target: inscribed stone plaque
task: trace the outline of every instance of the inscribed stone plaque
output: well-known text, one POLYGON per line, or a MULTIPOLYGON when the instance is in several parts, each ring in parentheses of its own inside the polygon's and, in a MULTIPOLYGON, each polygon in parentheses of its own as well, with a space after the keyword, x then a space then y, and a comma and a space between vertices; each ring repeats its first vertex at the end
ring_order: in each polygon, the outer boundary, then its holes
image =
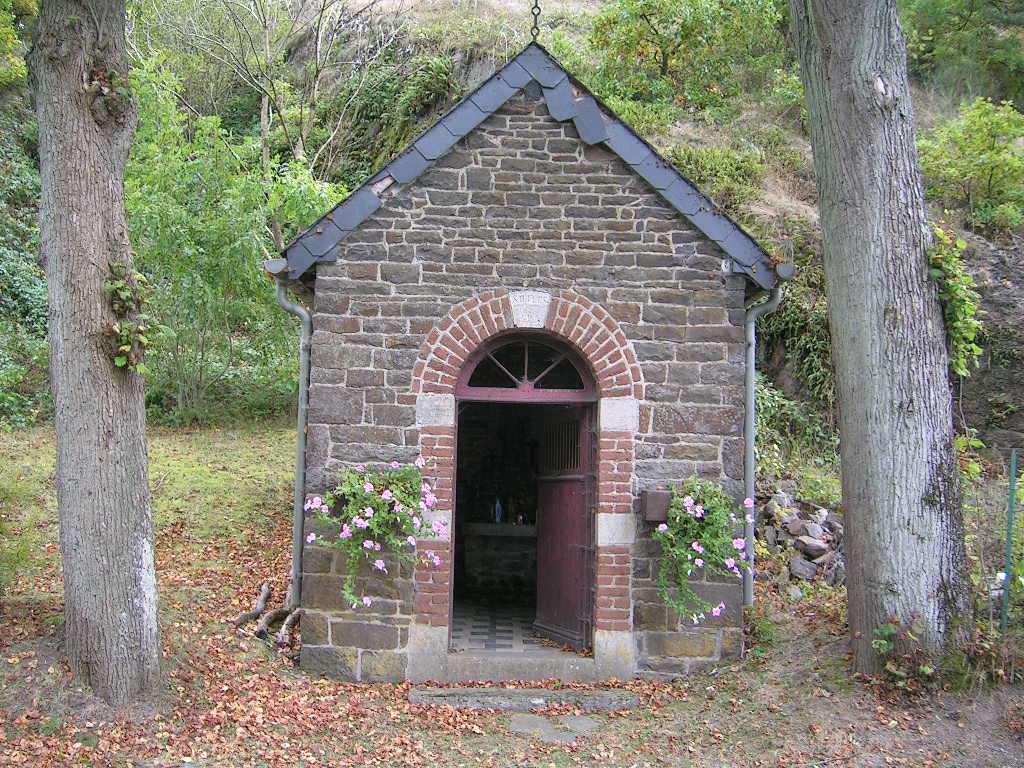
POLYGON ((551 299, 549 294, 538 291, 520 291, 512 293, 509 297, 513 315, 513 320, 516 327, 525 328, 544 328, 551 299))

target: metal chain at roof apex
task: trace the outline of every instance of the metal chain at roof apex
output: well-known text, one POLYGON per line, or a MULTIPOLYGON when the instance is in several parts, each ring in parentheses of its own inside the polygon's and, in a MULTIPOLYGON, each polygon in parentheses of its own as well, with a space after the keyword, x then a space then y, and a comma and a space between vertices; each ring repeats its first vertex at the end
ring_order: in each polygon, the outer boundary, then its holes
POLYGON ((533 18, 533 20, 530 32, 531 32, 532 41, 536 43, 539 33, 539 19, 541 11, 539 5, 539 0, 534 0, 531 11, 533 18))

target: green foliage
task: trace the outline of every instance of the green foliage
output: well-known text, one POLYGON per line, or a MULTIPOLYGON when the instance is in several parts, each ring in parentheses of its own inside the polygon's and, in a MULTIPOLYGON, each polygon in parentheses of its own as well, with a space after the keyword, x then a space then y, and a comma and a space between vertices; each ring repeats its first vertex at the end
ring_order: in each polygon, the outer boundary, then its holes
MULTIPOLYGON (((1020 652, 1024 656, 1024 469, 1020 469, 1016 482, 1015 511, 1013 534, 1013 545, 1011 553, 1011 569, 1006 579, 1009 591, 1009 610, 1011 614, 1012 630, 1018 634, 1017 642, 1020 652)), ((999 515, 1003 518, 1001 527, 996 525, 994 529, 1005 535, 1007 525, 1006 514, 1008 510, 1009 488, 1007 483, 1006 493, 999 507, 999 515)), ((1019 665, 1024 675, 1024 663, 1019 665)))
POLYGON ((834 509, 840 506, 842 501, 841 485, 838 473, 838 462, 834 461, 829 464, 827 459, 807 469, 800 473, 796 495, 800 500, 827 508, 834 509))
POLYGON ((838 477, 838 437, 833 427, 808 405, 788 398, 762 374, 758 373, 755 397, 756 452, 759 475, 774 479, 793 477, 798 481, 797 495, 800 499, 834 509, 841 504, 841 492, 838 477))
POLYGON ((646 136, 661 133, 686 112, 726 107, 743 90, 771 91, 777 87, 775 72, 788 70, 792 58, 782 36, 783 3, 772 0, 616 0, 604 6, 591 20, 591 34, 582 37, 560 29, 552 33, 549 47, 560 61, 638 132, 646 136))
POLYGON ((942 305, 949 348, 949 364, 952 371, 961 376, 969 376, 971 367, 977 367, 982 350, 977 341, 982 325, 979 318, 981 300, 972 277, 965 269, 962 258, 966 243, 938 225, 933 225, 935 241, 928 252, 931 277, 937 281, 939 301, 942 305))
POLYGON ((259 262, 274 249, 269 224, 272 215, 281 222, 286 238, 334 202, 342 191, 315 181, 306 167, 293 162, 275 162, 269 183, 260 173, 260 146, 255 138, 233 136, 222 128, 216 116, 191 120, 175 106, 175 79, 149 61, 132 73, 140 107, 139 127, 126 175, 126 201, 132 242, 137 252, 136 268, 147 276, 152 289, 151 308, 157 327, 148 364, 147 405, 156 419, 183 422, 271 412, 287 407, 293 397, 296 368, 292 322, 274 302, 272 286, 263 277, 259 262))
POLYGON ((37 219, 40 188, 39 173, 29 153, 29 140, 24 127, 32 118, 23 107, 16 105, 12 108, 4 107, 0 119, 0 317, 10 318, 39 336, 45 333, 47 312, 46 281, 35 257, 39 236, 37 219))
POLYGON ((820 233, 805 222, 794 220, 789 222, 786 235, 794 250, 794 261, 800 268, 796 278, 787 285, 785 299, 776 310, 763 317, 759 324, 759 332, 765 348, 769 350, 779 348, 785 350, 785 358, 796 378, 810 396, 823 410, 831 412, 835 405, 835 384, 831 353, 832 346, 823 265, 820 255, 820 233))
POLYGON ((1011 102, 996 104, 987 99, 980 98, 962 108, 957 118, 941 124, 918 142, 922 172, 926 178, 928 196, 944 204, 963 208, 967 225, 993 231, 1013 229, 1024 223, 1024 116, 1015 110, 1011 102))
MULTIPOLYGON (((835 407, 835 387, 831 356, 831 341, 823 266, 819 252, 819 234, 810 227, 791 220, 785 234, 793 247, 795 261, 800 268, 797 277, 788 284, 785 299, 777 310, 765 316, 758 326, 764 347, 770 350, 780 348, 785 350, 786 361, 798 381, 823 409, 830 412, 835 407)), ((937 281, 950 350, 950 367, 958 375, 968 375, 970 368, 977 365, 977 358, 981 351, 978 339, 982 327, 979 319, 980 299, 971 276, 964 268, 962 254, 965 244, 941 228, 935 227, 935 243, 929 252, 932 274, 937 281)))
POLYGON ((991 466, 979 452, 985 447, 970 429, 967 434, 956 437, 956 444, 964 501, 964 534, 967 571, 976 621, 969 629, 966 644, 943 660, 942 675, 944 685, 960 690, 1024 679, 1024 515, 1020 514, 1020 503, 1024 501, 1024 471, 1018 482, 1018 506, 1014 524, 1010 571, 1002 584, 996 575, 1005 570, 1009 478, 990 478, 991 466), (999 632, 1003 586, 1009 590, 1009 622, 1005 634, 999 632))
POLYGON ((954 437, 953 448, 957 455, 958 467, 961 483, 964 488, 969 488, 978 484, 983 478, 983 472, 982 459, 978 451, 985 448, 985 444, 976 437, 977 429, 967 428, 965 432, 954 437))
POLYGON ((907 696, 916 696, 934 688, 938 681, 936 666, 930 656, 921 645, 919 638, 924 629, 916 618, 906 624, 894 618, 875 630, 871 646, 883 663, 882 676, 875 682, 884 689, 907 696))
POLYGON ((110 279, 104 284, 104 289, 109 295, 116 320, 104 328, 104 332, 113 339, 112 359, 116 367, 133 370, 141 374, 145 374, 144 358, 145 352, 150 343, 147 333, 151 333, 151 319, 146 310, 148 301, 145 276, 133 270, 124 262, 109 262, 110 279))
POLYGON ((24 46, 19 33, 23 29, 25 21, 38 13, 38 3, 34 0, 0 0, 0 90, 25 80, 27 72, 22 52, 24 46))
POLYGON ((817 413, 807 405, 788 398, 765 377, 760 371, 757 375, 755 395, 756 428, 758 440, 758 454, 775 453, 785 456, 796 454, 826 456, 833 459, 838 450, 838 439, 833 428, 817 413))
POLYGON ((673 147, 666 156, 680 171, 703 191, 709 194, 718 206, 731 215, 737 215, 742 205, 759 196, 766 169, 762 156, 756 149, 750 148, 744 151, 720 147, 698 147, 686 144, 673 147))
POLYGON ((946 688, 956 691, 965 691, 993 685, 1020 683, 1024 678, 1024 639, 1014 631, 1001 636, 994 629, 982 622, 977 622, 969 639, 963 646, 943 659, 940 670, 941 680, 946 688))
POLYGON ((47 291, 45 277, 35 258, 39 237, 37 218, 40 178, 31 155, 31 116, 22 104, 13 101, 0 110, 0 429, 27 426, 48 413, 50 403, 47 380, 48 350, 46 341, 47 291))
POLYGON ((599 67, 603 80, 617 81, 618 97, 648 103, 659 100, 658 86, 669 83, 680 105, 701 108, 720 102, 724 97, 737 93, 740 86, 737 70, 744 66, 750 68, 766 59, 778 64, 780 5, 772 0, 612 0, 594 16, 591 44, 605 58, 599 67))
POLYGON ((672 101, 668 99, 659 99, 650 103, 608 94, 604 99, 606 104, 624 121, 641 135, 654 135, 662 132, 682 115, 682 110, 672 101))
POLYGON ((806 112, 804 106, 805 96, 803 87, 796 64, 788 68, 777 68, 770 73, 767 95, 767 102, 780 119, 793 118, 802 129, 806 116, 806 112))
POLYGON ((1024 99, 1024 4, 1017 0, 900 0, 906 30, 910 72, 934 88, 960 96, 972 96, 986 92, 998 98, 1024 99))
POLYGON ((358 184, 405 147, 424 126, 425 120, 458 95, 451 57, 423 54, 408 60, 389 60, 369 70, 365 78, 353 79, 349 86, 330 98, 318 116, 321 125, 329 125, 341 118, 348 129, 343 139, 344 151, 339 168, 334 170, 335 176, 351 186, 358 184))
POLYGON ((763 654, 765 649, 778 643, 779 631, 778 623, 772 618, 767 600, 756 600, 753 605, 744 607, 744 633, 746 644, 754 654, 763 654))
MULTIPOLYGON (((342 524, 337 536, 319 537, 314 533, 307 535, 307 542, 338 549, 344 554, 346 577, 341 590, 346 601, 354 608, 372 605, 371 597, 357 589, 361 566, 367 566, 370 570, 388 573, 387 558, 392 559, 392 569, 399 566, 393 561, 413 562, 417 538, 435 534, 447 539, 448 529, 437 521, 428 529, 421 518, 436 502, 429 485, 423 482, 418 465, 400 465, 393 461, 389 468, 379 472, 367 471, 362 467, 344 469, 338 486, 323 499, 314 496, 305 505, 307 511, 313 511, 323 523, 342 524)), ((427 552, 422 555, 424 560, 439 566, 440 561, 436 554, 427 552)))
POLYGON ((28 426, 50 411, 50 398, 47 379, 48 365, 48 346, 44 337, 33 332, 24 325, 0 318, 0 430, 28 426))
POLYGON ((690 585, 691 576, 702 581, 705 577, 740 576, 746 558, 743 538, 734 538, 737 528, 736 503, 716 484, 693 476, 680 486, 673 489, 667 522, 657 526, 652 536, 661 546, 662 554, 658 571, 658 588, 661 599, 682 616, 689 616, 694 625, 704 621, 709 613, 717 618, 724 609, 725 604, 712 605, 697 594, 690 585))

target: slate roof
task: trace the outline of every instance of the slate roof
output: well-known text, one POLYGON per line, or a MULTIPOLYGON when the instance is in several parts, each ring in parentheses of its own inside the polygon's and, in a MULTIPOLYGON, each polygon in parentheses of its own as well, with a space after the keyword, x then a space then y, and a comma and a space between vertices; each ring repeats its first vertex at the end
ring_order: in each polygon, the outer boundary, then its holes
POLYGON ((601 144, 613 151, 698 230, 717 243, 733 262, 733 269, 767 290, 775 286, 777 278, 772 259, 757 242, 698 189, 574 78, 541 46, 540 44, 532 43, 477 89, 465 98, 390 163, 284 248, 283 258, 264 263, 270 273, 295 280, 318 261, 335 262, 338 243, 383 205, 374 188, 389 177, 403 186, 415 180, 465 136, 533 80, 541 87, 551 117, 559 121, 572 121, 581 140, 590 145, 601 144))

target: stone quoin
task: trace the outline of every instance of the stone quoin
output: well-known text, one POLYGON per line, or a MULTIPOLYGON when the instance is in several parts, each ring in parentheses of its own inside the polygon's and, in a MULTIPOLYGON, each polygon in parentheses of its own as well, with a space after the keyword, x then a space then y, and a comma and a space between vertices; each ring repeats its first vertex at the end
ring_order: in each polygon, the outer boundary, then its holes
MULTIPOLYGON (((754 241, 557 64, 542 47, 531 44, 358 190, 293 242, 271 269, 312 306, 312 338, 306 454, 306 495, 333 489, 342 467, 426 460, 424 476, 438 499, 432 514, 452 528, 449 541, 422 540, 443 561, 441 567, 408 566, 364 580, 374 604, 354 610, 342 599, 343 562, 336 551, 313 542, 302 549, 302 668, 351 681, 624 678, 643 673, 680 673, 739 654, 742 648, 742 589, 738 579, 700 582, 697 593, 727 609, 698 626, 665 606, 657 592, 658 547, 640 513, 640 495, 699 474, 742 499, 745 306, 776 284, 774 263, 754 241)), ((307 517, 305 534, 338 535, 330 526, 307 517)))

